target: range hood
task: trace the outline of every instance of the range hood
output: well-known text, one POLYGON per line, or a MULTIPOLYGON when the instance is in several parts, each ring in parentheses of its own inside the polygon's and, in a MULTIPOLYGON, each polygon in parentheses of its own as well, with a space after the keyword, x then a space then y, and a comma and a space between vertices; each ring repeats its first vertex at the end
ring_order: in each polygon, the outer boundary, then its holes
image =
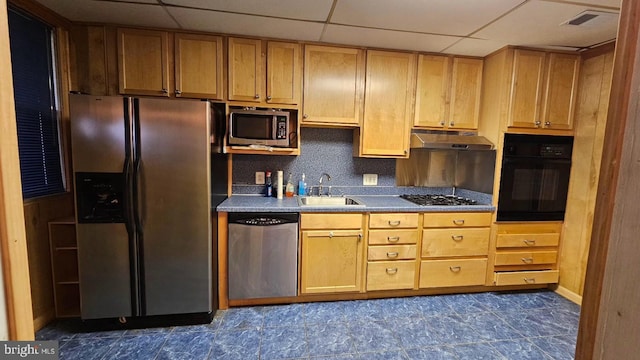
POLYGON ((483 137, 478 135, 464 135, 436 133, 412 133, 410 143, 410 148, 439 149, 462 150, 489 150, 493 149, 493 145, 490 141, 483 137))

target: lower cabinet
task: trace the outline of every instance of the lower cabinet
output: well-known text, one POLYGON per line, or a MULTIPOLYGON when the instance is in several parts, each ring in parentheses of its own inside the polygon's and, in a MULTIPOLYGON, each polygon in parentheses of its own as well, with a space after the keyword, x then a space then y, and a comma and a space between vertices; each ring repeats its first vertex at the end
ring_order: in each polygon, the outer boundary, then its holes
POLYGON ((56 318, 71 317, 75 317, 80 316, 80 300, 77 249, 75 219, 71 218, 67 219, 61 219, 48 222, 54 296, 54 301, 56 318))
POLYGON ((486 281, 490 233, 491 213, 453 213, 430 213, 424 215, 422 236, 419 287, 424 288, 465 286, 484 285, 486 281))
POLYGON ((380 213, 370 215, 369 220, 367 259, 367 282, 366 287, 367 291, 382 290, 412 289, 415 287, 416 271, 417 242, 419 235, 418 229, 419 221, 419 213, 380 213))
POLYGON ((560 233, 562 226, 562 222, 541 222, 537 223, 522 223, 496 224, 496 246, 494 258, 494 285, 526 285, 556 283, 558 282, 559 273, 557 264, 560 233))
POLYGON ((300 222, 301 230, 301 269, 300 294, 307 294, 353 292, 359 292, 363 290, 363 277, 364 245, 362 229, 362 214, 306 214, 302 213, 300 222))

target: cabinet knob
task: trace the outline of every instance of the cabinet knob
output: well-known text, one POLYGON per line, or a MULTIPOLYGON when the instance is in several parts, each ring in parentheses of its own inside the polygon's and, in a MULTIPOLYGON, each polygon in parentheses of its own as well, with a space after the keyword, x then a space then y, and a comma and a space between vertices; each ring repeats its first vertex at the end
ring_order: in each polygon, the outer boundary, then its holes
POLYGON ((550 127, 551 125, 550 121, 546 121, 545 124, 546 127, 550 127))
POLYGON ((303 116, 304 119, 307 119, 308 117, 307 113, 306 115, 305 113, 303 116))
POLYGON ((541 123, 540 121, 535 121, 535 126, 538 127, 542 124, 541 123))
POLYGON ((181 95, 182 91, 181 93, 181 90, 176 89, 175 94, 177 95, 181 95))
POLYGON ((453 121, 451 121, 449 125, 450 126, 454 126, 455 125, 453 121))
POLYGON ((260 95, 259 94, 255 94, 254 98, 257 99, 261 98, 260 97, 260 95))
POLYGON ((441 126, 444 126, 445 125, 445 121, 443 119, 440 123, 441 126))
POLYGON ((162 93, 167 94, 168 92, 168 90, 164 88, 160 91, 162 91, 162 93))
POLYGON ((271 101, 272 99, 272 97, 271 96, 267 96, 266 99, 267 101, 271 101))

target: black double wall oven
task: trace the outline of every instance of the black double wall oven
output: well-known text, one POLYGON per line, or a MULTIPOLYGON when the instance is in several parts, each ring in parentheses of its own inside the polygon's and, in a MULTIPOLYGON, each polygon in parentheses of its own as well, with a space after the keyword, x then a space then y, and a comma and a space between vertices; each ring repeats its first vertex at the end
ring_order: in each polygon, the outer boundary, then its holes
POLYGON ((534 135, 524 134, 505 134, 497 215, 497 221, 544 221, 563 220, 565 212, 569 182, 573 141, 573 137, 567 136, 534 135))

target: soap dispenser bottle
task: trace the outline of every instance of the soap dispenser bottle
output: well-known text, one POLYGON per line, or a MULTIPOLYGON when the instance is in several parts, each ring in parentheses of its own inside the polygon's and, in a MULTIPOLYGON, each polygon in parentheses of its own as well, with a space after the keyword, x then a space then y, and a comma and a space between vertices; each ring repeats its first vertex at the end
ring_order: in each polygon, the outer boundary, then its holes
POLYGON ((301 176, 301 180, 299 181, 298 188, 298 195, 300 196, 304 196, 306 195, 306 191, 307 185, 305 181, 305 175, 304 172, 301 176))

